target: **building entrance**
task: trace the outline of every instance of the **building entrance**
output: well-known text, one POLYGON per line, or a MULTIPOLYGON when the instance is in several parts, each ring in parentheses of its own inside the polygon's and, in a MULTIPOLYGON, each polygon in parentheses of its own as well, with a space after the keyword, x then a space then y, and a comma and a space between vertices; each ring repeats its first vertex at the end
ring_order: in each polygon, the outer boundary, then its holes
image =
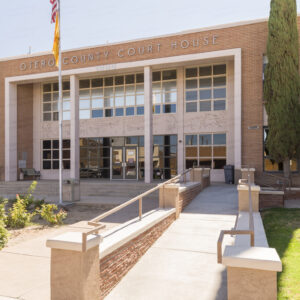
POLYGON ((138 155, 138 148, 131 146, 125 146, 121 147, 111 147, 111 180, 126 180, 130 179, 134 180, 138 180, 138 165, 137 161, 138 155))

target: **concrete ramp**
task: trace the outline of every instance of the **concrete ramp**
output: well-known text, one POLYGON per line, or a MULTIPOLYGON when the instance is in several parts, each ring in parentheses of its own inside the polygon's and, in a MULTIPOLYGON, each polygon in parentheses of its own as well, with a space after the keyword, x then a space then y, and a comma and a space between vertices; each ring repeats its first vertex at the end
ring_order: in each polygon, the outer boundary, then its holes
MULTIPOLYGON (((134 300, 138 299, 149 300, 169 299, 176 300, 188 299, 215 300, 227 299, 227 289, 226 272, 224 266, 217 264, 217 241, 220 230, 231 229, 235 225, 238 203, 238 197, 235 185, 212 185, 201 192, 186 208, 178 220, 173 223, 105 299, 111 300, 130 299, 134 300)), ((231 237, 225 237, 224 245, 232 243, 231 237)))

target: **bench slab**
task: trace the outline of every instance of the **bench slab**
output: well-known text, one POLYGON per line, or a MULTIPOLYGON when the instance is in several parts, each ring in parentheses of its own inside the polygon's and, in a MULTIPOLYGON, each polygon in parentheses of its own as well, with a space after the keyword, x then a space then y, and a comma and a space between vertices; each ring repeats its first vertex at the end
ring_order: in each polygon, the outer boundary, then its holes
POLYGON ((282 271, 282 264, 276 250, 274 248, 256 247, 251 247, 243 246, 245 247, 230 246, 226 246, 223 256, 222 262, 224 266, 231 267, 246 268, 251 269, 255 269, 280 272, 282 271))

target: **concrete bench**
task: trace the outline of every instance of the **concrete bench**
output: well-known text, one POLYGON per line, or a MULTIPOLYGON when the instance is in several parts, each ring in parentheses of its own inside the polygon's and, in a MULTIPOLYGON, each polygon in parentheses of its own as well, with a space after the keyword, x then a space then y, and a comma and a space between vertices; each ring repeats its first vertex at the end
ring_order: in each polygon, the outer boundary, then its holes
POLYGON ((31 177, 35 179, 40 179, 41 176, 40 171, 37 171, 33 168, 21 168, 20 171, 23 177, 23 178, 20 179, 25 179, 27 177, 31 177))
MULTIPOLYGON (((253 212, 254 234, 254 247, 250 246, 250 235, 236 235, 233 246, 226 246, 222 259, 222 264, 226 266, 227 268, 228 300, 232 299, 236 300, 241 299, 256 299, 273 300, 277 299, 277 272, 282 272, 282 264, 276 250, 272 248, 269 248, 262 220, 259 212, 253 212)), ((237 217, 236 230, 249 230, 249 212, 241 211, 237 217)))

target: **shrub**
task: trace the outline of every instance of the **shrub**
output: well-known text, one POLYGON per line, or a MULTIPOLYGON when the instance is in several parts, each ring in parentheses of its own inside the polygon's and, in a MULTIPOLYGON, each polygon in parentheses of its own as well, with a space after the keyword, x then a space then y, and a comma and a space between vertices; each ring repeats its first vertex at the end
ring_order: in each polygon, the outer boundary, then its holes
POLYGON ((8 234, 9 236, 7 229, 6 231, 5 225, 4 223, 0 221, 0 250, 5 246, 8 240, 8 234))
POLYGON ((29 224, 36 213, 35 212, 31 213, 28 212, 26 208, 26 203, 24 199, 21 199, 19 195, 18 194, 16 198, 17 200, 9 210, 9 214, 7 219, 7 223, 8 227, 15 228, 22 228, 29 224))
POLYGON ((51 224, 52 225, 56 225, 63 224, 63 220, 67 217, 67 213, 63 210, 62 209, 58 212, 56 213, 54 212, 58 210, 58 207, 54 204, 42 204, 41 209, 38 210, 38 212, 44 220, 51 224))
POLYGON ((7 199, 4 199, 0 197, 0 250, 5 246, 8 240, 8 232, 5 227, 6 227, 7 217, 5 211, 5 206, 7 202, 7 199))
POLYGON ((41 208, 44 203, 45 205, 45 200, 43 199, 39 200, 38 198, 36 201, 35 199, 33 203, 34 209, 36 209, 37 210, 41 208))
POLYGON ((33 181, 27 191, 27 194, 22 197, 22 200, 23 198, 27 209, 33 204, 34 204, 35 201, 33 195, 32 195, 35 190, 37 185, 37 181, 33 181))
POLYGON ((7 216, 5 211, 5 207, 7 203, 7 199, 5 199, 1 197, 0 198, 0 222, 4 222, 2 223, 5 224, 7 223, 7 216))

